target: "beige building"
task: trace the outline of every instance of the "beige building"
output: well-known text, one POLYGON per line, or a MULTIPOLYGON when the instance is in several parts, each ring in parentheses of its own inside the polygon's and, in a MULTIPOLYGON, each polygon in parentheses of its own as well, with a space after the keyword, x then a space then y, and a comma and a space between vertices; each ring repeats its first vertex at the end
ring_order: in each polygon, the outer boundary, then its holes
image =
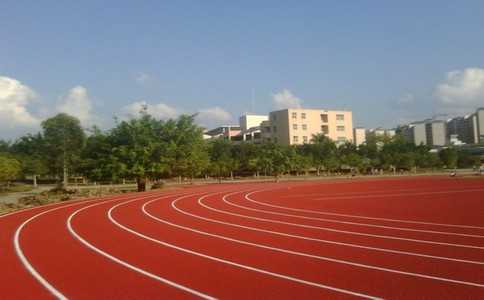
POLYGON ((261 136, 265 142, 269 142, 288 145, 309 143, 313 135, 322 133, 339 144, 348 141, 353 142, 353 133, 352 112, 344 110, 340 111, 302 109, 283 109, 285 110, 274 111, 269 113, 269 120, 262 123, 261 136))

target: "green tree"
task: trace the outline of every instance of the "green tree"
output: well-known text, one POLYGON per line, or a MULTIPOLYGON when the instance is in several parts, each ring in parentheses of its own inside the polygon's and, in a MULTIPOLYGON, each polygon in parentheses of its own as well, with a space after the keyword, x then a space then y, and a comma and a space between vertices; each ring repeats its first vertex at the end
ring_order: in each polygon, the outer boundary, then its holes
POLYGON ((0 154, 5 153, 7 153, 10 147, 10 144, 7 142, 3 140, 0 140, 0 154))
POLYGON ((95 126, 90 130, 91 132, 86 141, 86 145, 81 154, 81 161, 78 168, 79 172, 91 180, 98 182, 109 181, 114 178, 113 173, 114 167, 111 167, 111 153, 114 145, 111 143, 110 134, 101 131, 98 127, 95 126))
POLYGON ((37 187, 37 176, 48 173, 48 168, 46 164, 46 160, 44 158, 48 153, 45 152, 45 144, 43 136, 39 133, 35 135, 28 134, 28 135, 22 137, 14 143, 11 147, 11 151, 14 156, 19 160, 21 164, 22 172, 25 175, 31 175, 33 178, 33 185, 37 187))
POLYGON ((45 144, 45 157, 49 170, 53 175, 62 176, 64 185, 67 185, 67 181, 68 173, 74 171, 75 166, 79 161, 80 156, 85 144, 85 133, 78 119, 65 113, 61 113, 42 122, 43 134, 45 144))
POLYGON ((337 147, 335 142, 323 134, 312 135, 311 144, 307 145, 308 151, 312 156, 312 160, 317 171, 317 174, 320 175, 320 170, 326 170, 330 173, 340 166, 339 161, 337 147))
POLYGON ((170 120, 165 124, 165 128, 171 128, 168 131, 167 141, 174 141, 176 149, 171 171, 180 176, 189 176, 192 181, 194 177, 199 175, 208 167, 209 163, 208 147, 203 138, 203 128, 195 124, 195 119, 196 115, 181 115, 175 120, 170 120))
POLYGON ((232 155, 232 149, 233 145, 230 141, 218 139, 210 142, 210 158, 211 172, 221 181, 222 176, 230 175, 233 180, 233 171, 239 167, 239 163, 232 155))
POLYGON ((113 179, 136 179, 138 187, 138 191, 144 191, 148 189, 154 181, 160 178, 164 173, 168 173, 176 156, 176 146, 175 141, 167 139, 170 133, 162 120, 158 120, 149 115, 146 106, 140 111, 140 115, 137 119, 133 117, 126 121, 117 122, 117 126, 110 132, 110 142, 113 148, 111 153, 110 162, 110 169, 113 174, 113 179))
POLYGON ((232 144, 231 150, 232 152, 232 157, 236 158, 239 163, 239 168, 245 171, 253 169, 250 166, 250 165, 249 161, 257 156, 256 148, 257 150, 257 145, 254 144, 249 142, 242 142, 240 143, 232 144))
POLYGON ((15 178, 16 175, 21 171, 21 167, 20 162, 15 159, 16 158, 9 157, 5 155, 0 155, 0 181, 7 182, 15 178))
POLYGON ((416 145, 408 140, 407 138, 399 134, 393 136, 390 141, 381 148, 381 157, 382 167, 386 169, 391 169, 395 173, 397 169, 404 166, 399 166, 399 164, 406 161, 404 157, 406 153, 415 151, 416 145))
POLYGON ((457 167, 458 155, 458 154, 455 148, 443 148, 439 153, 440 158, 443 164, 446 168, 453 169, 457 167))

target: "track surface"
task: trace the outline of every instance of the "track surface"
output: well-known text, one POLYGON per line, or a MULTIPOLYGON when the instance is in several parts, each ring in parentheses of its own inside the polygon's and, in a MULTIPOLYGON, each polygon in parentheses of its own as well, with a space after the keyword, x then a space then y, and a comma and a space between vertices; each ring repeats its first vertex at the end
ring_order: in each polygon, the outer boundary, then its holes
POLYGON ((270 299, 279 298, 297 299, 331 298, 480 299, 484 298, 484 180, 434 177, 383 178, 194 186, 181 189, 67 202, 0 215, 0 299, 65 298, 77 299, 222 298, 270 299))

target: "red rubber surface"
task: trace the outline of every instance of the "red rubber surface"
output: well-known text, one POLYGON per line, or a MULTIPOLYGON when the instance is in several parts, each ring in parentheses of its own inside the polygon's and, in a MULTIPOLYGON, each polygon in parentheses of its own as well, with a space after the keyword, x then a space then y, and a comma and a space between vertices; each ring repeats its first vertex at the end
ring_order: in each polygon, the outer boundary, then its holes
POLYGON ((151 192, 62 203, 0 215, 0 299, 64 298, 77 299, 138 299, 191 298, 300 299, 329 298, 480 299, 484 297, 484 180, 477 178, 417 177, 399 177, 380 179, 351 179, 266 183, 222 184, 189 187, 176 190, 151 192))

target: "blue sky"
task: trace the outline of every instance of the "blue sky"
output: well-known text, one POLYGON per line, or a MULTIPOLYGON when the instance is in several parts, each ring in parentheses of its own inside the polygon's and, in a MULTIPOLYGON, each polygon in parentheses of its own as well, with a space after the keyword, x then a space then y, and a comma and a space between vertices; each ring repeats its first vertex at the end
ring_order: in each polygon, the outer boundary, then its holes
POLYGON ((106 131, 114 126, 113 118, 137 113, 143 103, 148 104, 151 114, 159 118, 173 118, 180 114, 200 114, 196 122, 209 128, 238 123, 238 117, 247 113, 266 114, 274 110, 291 107, 318 109, 347 109, 353 111, 353 126, 372 128, 381 127, 390 128, 441 113, 452 114, 471 113, 484 104, 484 0, 444 1, 343 1, 140 1, 0 0, 0 139, 12 140, 25 134, 40 132, 40 122, 60 112, 66 112, 79 118, 85 127, 96 124, 106 131))

